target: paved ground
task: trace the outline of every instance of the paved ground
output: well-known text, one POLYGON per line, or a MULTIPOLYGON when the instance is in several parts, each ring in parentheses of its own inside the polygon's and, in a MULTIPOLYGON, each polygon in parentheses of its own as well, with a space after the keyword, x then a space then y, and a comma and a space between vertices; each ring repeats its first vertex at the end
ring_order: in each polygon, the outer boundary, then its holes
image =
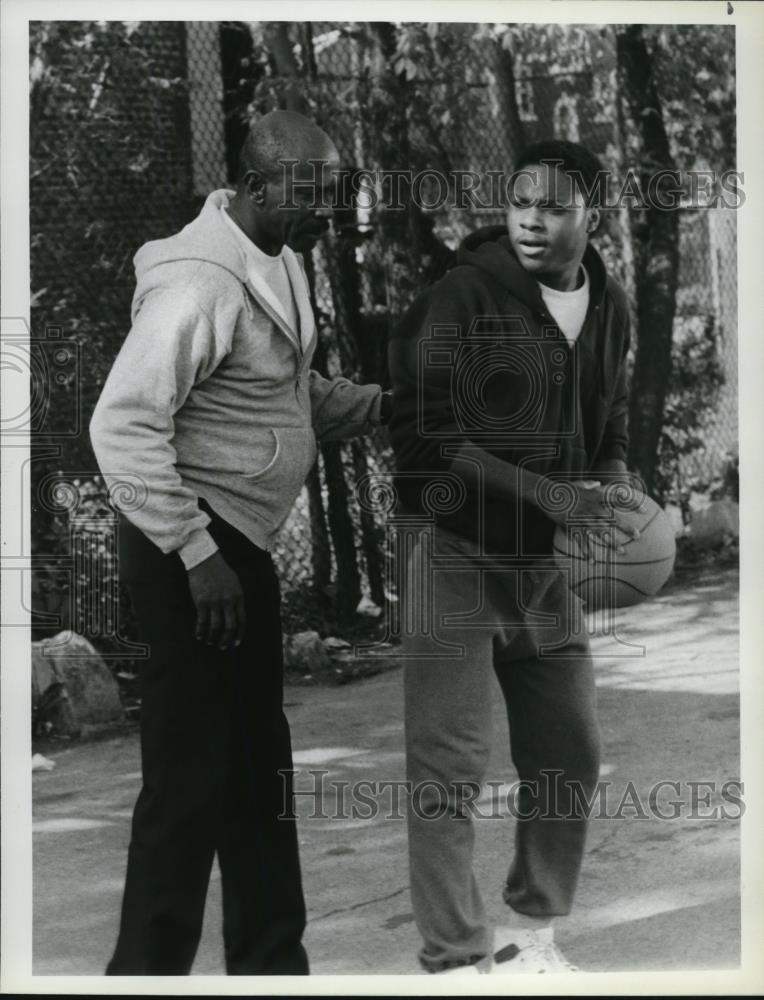
MULTIPOLYGON (((737 607, 737 577, 730 571, 702 576, 689 589, 667 593, 652 602, 618 613, 617 638, 594 638, 604 747, 603 778, 608 780, 607 811, 620 817, 593 819, 575 913, 560 926, 558 937, 571 959, 587 970, 722 969, 739 963, 739 809, 720 795, 723 783, 739 778, 737 607), (676 819, 659 819, 649 804, 650 791, 661 780, 678 781, 679 790, 664 787, 656 801, 657 808, 676 819), (698 816, 691 818, 692 782, 713 782, 713 790, 698 789, 698 816), (627 643, 644 646, 643 655, 624 657, 627 643)), ((300 797, 301 845, 310 921, 306 939, 314 973, 416 973, 418 940, 410 906, 403 818, 334 818, 337 782, 403 780, 401 672, 395 671, 339 688, 289 687, 287 697, 302 790, 316 789, 308 770, 326 769, 322 811, 312 793, 300 797)), ((34 774, 35 974, 100 974, 112 947, 120 898, 131 809, 139 786, 138 738, 133 734, 50 752, 57 769, 34 774)), ((477 827, 478 876, 494 916, 501 916, 500 887, 508 862, 513 822, 486 798, 477 827)), ((210 890, 204 933, 193 973, 222 974, 220 889, 217 873, 210 890)), ((497 688, 495 752, 488 779, 512 782, 503 707, 497 688)), ((346 800, 364 813, 360 797, 346 800)))

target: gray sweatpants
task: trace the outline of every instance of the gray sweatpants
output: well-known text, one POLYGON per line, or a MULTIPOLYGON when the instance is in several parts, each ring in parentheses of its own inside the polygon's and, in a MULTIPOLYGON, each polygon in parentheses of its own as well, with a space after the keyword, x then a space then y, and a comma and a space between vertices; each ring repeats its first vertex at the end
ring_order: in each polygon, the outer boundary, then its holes
POLYGON ((490 750, 494 670, 506 701, 512 760, 521 783, 515 819, 515 850, 503 888, 504 901, 516 911, 536 916, 569 913, 582 860, 586 827, 580 792, 590 797, 599 775, 599 743, 592 664, 579 599, 568 590, 563 575, 552 566, 521 570, 504 565, 488 570, 474 543, 439 529, 434 546, 423 536, 409 548, 403 585, 403 607, 409 610, 401 641, 405 658, 405 716, 407 757, 409 854, 412 900, 417 924, 425 943, 419 957, 425 968, 435 970, 489 954, 492 944, 483 903, 472 869, 474 834, 471 802, 485 777, 490 750))

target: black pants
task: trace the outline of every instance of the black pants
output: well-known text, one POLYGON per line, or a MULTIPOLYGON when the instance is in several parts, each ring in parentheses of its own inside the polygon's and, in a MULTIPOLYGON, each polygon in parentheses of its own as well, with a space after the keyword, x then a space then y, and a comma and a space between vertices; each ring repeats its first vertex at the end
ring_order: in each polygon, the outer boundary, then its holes
POLYGON ((217 853, 222 879, 225 962, 227 974, 308 974, 308 961, 301 941, 305 917, 292 798, 292 759, 289 728, 282 707, 282 645, 279 586, 270 556, 200 503, 213 519, 208 528, 229 565, 237 572, 244 592, 247 619, 246 636, 240 648, 223 652, 194 639, 195 613, 184 566, 176 553, 166 556, 127 520, 120 523, 120 576, 127 585, 143 641, 150 645, 150 655, 140 669, 142 786, 134 811, 118 942, 107 975, 189 974, 198 945, 212 863, 217 853))

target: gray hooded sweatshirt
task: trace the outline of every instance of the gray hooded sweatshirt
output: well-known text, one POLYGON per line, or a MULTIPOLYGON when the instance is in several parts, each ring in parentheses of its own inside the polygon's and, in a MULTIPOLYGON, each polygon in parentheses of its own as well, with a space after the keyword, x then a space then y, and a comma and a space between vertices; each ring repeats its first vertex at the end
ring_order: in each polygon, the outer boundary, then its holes
POLYGON ((199 216, 176 235, 144 244, 134 258, 137 282, 132 308, 132 326, 108 376, 89 426, 93 449, 115 505, 164 553, 177 551, 189 570, 218 549, 206 528, 211 518, 197 506, 201 497, 225 520, 261 548, 270 549, 297 496, 316 457, 316 437, 328 440, 354 437, 379 423, 381 390, 377 385, 359 386, 342 377, 328 380, 309 368, 317 337, 302 260, 286 246, 283 252, 298 311, 301 331, 291 329, 273 292, 247 270, 244 249, 220 213, 234 192, 220 189, 209 196, 199 216))

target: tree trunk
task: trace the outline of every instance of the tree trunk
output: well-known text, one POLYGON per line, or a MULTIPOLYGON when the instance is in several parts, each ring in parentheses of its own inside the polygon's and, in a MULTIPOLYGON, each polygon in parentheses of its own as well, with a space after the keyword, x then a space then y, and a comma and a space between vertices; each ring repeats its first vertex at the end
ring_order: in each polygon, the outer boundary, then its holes
MULTIPOLYGON (((642 477, 649 491, 654 488, 665 403, 671 377, 673 326, 676 304, 679 255, 678 251, 679 221, 677 212, 648 208, 641 212, 641 221, 631 221, 635 255, 635 287, 637 303, 636 349, 629 406, 630 447, 629 466, 642 477)), ((648 179, 658 170, 676 170, 670 150, 650 54, 647 49, 641 26, 633 24, 617 34, 617 55, 621 93, 641 141, 640 184, 643 192, 647 191, 648 179)))
MULTIPOLYGON (((456 255, 434 233, 434 223, 413 200, 410 191, 402 190, 404 205, 402 209, 377 212, 378 244, 383 250, 382 266, 386 295, 387 327, 390 331, 416 295, 442 275, 456 255)), ((366 112, 363 121, 365 146, 372 164, 383 171, 393 171, 414 162, 410 141, 408 108, 411 102, 411 87, 405 76, 394 71, 393 64, 397 41, 395 25, 385 22, 368 22, 367 27, 369 42, 376 54, 370 69, 369 88, 366 93, 359 86, 359 94, 366 112)), ((432 164, 443 169, 444 165, 438 161, 432 164)))
MULTIPOLYGON (((313 569, 313 586, 316 591, 325 592, 331 581, 331 544, 320 480, 318 460, 312 468, 307 481, 311 530, 313 569)), ((313 260, 311 254, 306 254, 304 260, 312 307, 317 327, 319 326, 319 313, 316 306, 314 288, 315 284, 313 260)), ((311 366, 322 374, 326 374, 325 349, 319 336, 316 350, 311 366)))
POLYGON ((314 590, 324 593, 331 582, 331 547, 324 509, 318 462, 314 462, 307 479, 307 484, 311 533, 312 575, 312 583, 314 590))
MULTIPOLYGON (((345 474, 340 444, 335 443, 319 445, 323 460, 325 481, 328 493, 328 525, 333 545, 337 568, 336 585, 336 598, 338 610, 342 618, 349 619, 353 615, 361 597, 361 583, 357 560, 354 527, 349 511, 350 495, 345 474)), ((311 498, 311 520, 318 532, 313 535, 314 545, 324 545, 327 540, 323 518, 323 502, 319 511, 317 504, 322 500, 320 490, 315 491, 315 486, 311 498)), ((322 375, 327 376, 326 351, 320 335, 311 366, 322 375)), ((306 270, 308 275, 313 309, 318 325, 319 313, 316 307, 313 285, 312 267, 306 270)), ((318 556, 314 551, 314 566, 323 570, 325 563, 323 554, 319 551, 318 556)))
MULTIPOLYGON (((373 513, 361 506, 360 514, 361 530, 361 544, 367 571, 371 599, 379 607, 385 607, 385 595, 384 580, 385 568, 382 552, 384 541, 384 532, 376 526, 373 513)), ((354 440, 352 444, 352 454, 356 484, 369 472, 366 453, 361 442, 354 440)))
POLYGON ((337 568, 336 585, 336 603, 340 618, 347 621, 351 619, 361 599, 361 579, 358 567, 354 527, 349 511, 350 493, 345 476, 340 443, 330 442, 320 445, 329 497, 328 508, 328 520, 334 547, 337 568))
MULTIPOLYGON (((373 369, 375 350, 369 331, 364 330, 359 271, 352 239, 340 237, 325 240, 325 252, 335 314, 335 333, 343 374, 351 377, 359 371, 365 383, 377 381, 380 377, 373 369)), ((384 598, 383 565, 380 557, 378 534, 372 513, 360 510, 361 543, 372 599, 379 605, 384 598)), ((352 441, 353 472, 356 484, 369 471, 363 446, 360 441, 352 441)))
POLYGON ((309 109, 302 82, 299 69, 294 55, 292 43, 289 36, 289 27, 292 22, 271 22, 264 30, 267 47, 275 62, 278 74, 285 82, 283 94, 283 106, 285 110, 308 114, 309 109))
POLYGON ((250 28, 245 22, 229 22, 221 24, 219 31, 223 89, 223 106, 227 179, 229 183, 235 182, 240 151, 249 130, 249 125, 246 110, 253 97, 256 84, 263 74, 263 68, 253 57, 253 43, 250 28))
POLYGON ((515 80, 514 59, 512 53, 502 45, 500 39, 490 43, 489 55, 492 70, 495 76, 495 89, 500 111, 500 127, 497 131, 496 140, 502 143, 501 153, 507 155, 510 162, 514 162, 522 151, 527 141, 524 125, 520 117, 517 99, 515 80))

